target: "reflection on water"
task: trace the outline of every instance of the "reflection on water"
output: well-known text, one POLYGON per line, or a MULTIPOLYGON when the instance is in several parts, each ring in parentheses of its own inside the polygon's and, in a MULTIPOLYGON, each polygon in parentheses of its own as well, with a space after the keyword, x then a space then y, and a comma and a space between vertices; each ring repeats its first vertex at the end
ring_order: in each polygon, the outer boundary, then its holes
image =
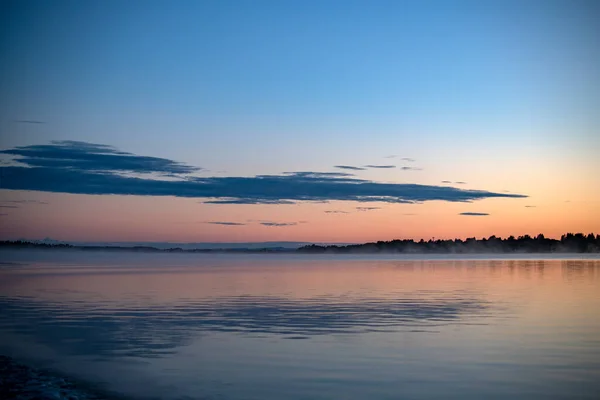
POLYGON ((482 317, 491 306, 488 302, 473 298, 467 293, 459 292, 445 298, 441 294, 427 293, 428 298, 419 298, 419 294, 392 301, 387 299, 363 298, 358 302, 346 301, 325 297, 291 300, 283 298, 251 296, 225 297, 203 301, 145 307, 115 306, 109 302, 90 303, 80 302, 69 304, 20 298, 0 297, 0 308, 3 312, 0 328, 36 337, 36 341, 61 347, 61 351, 76 354, 94 354, 108 356, 141 356, 148 357, 164 355, 189 342, 190 338, 207 331, 222 332, 237 332, 245 334, 279 334, 292 339, 307 338, 312 335, 340 333, 354 333, 382 331, 404 327, 412 331, 424 331, 435 332, 434 328, 441 325, 467 323, 470 317, 478 316, 482 317))
POLYGON ((600 391, 600 262, 596 260, 403 260, 304 259, 277 257, 222 257, 150 258, 146 256, 86 260, 87 255, 43 262, 38 253, 35 260, 6 260, 0 269, 0 333, 3 339, 2 351, 32 359, 52 358, 54 367, 105 383, 132 396, 245 399, 306 398, 481 398, 594 398, 600 391))

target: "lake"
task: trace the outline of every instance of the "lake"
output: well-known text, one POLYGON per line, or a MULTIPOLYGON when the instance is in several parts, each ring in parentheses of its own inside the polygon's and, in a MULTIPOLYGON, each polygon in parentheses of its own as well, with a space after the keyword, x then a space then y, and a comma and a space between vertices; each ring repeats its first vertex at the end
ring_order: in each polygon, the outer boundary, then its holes
POLYGON ((457 257, 347 256, 145 254, 132 253, 13 251, 0 251, 0 353, 96 383, 133 398, 190 399, 564 399, 598 399, 600 395, 600 261, 597 256, 519 256, 520 260, 503 257, 457 257))

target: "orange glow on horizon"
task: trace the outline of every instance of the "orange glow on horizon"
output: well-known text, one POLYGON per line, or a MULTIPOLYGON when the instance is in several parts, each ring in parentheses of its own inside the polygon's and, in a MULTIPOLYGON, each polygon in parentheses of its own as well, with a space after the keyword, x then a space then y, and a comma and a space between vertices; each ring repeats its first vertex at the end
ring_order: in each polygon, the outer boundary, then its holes
POLYGON ((13 210, 1 219, 3 239, 41 239, 45 237, 67 241, 210 242, 241 242, 286 241, 359 243, 371 241, 401 239, 445 239, 498 236, 503 237, 542 233, 546 236, 557 238, 566 232, 600 233, 600 204, 595 200, 565 202, 561 201, 534 202, 530 199, 490 199, 470 203, 428 202, 421 204, 365 204, 345 202, 331 203, 308 203, 289 205, 220 205, 200 204, 198 200, 165 197, 105 196, 89 196, 26 192, 19 196, 47 202, 47 205, 31 205, 13 210), (460 216, 460 212, 487 212, 489 216, 460 216), (237 226, 213 225, 211 221, 235 222, 245 225, 237 226), (264 221, 294 224, 289 226, 261 226, 264 221), (355 208, 364 206, 380 208, 368 211, 359 211, 355 208), (346 213, 326 213, 326 211, 342 211, 346 213), (537 206, 529 208, 524 207, 532 203, 537 206))

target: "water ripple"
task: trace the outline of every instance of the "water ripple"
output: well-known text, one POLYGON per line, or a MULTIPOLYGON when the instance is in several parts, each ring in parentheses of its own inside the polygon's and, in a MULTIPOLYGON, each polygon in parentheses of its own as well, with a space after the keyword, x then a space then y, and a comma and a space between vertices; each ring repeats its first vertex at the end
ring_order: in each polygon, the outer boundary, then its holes
POLYGON ((388 332, 392 330, 404 330, 408 332, 432 331, 436 326, 452 324, 471 324, 493 314, 497 314, 498 305, 494 304, 495 312, 491 312, 492 304, 477 298, 474 294, 457 292, 450 296, 431 293, 425 299, 420 292, 413 296, 395 299, 372 298, 346 299, 324 296, 306 299, 292 299, 270 296, 233 296, 149 306, 131 305, 106 301, 43 302, 27 297, 0 297, 0 325, 1 329, 36 337, 35 341, 62 346, 61 350, 74 354, 155 357, 171 353, 178 347, 190 342, 193 337, 212 332, 234 332, 244 334, 263 334, 282 335, 290 339, 303 339, 316 335, 339 334, 357 334, 369 332, 388 332))

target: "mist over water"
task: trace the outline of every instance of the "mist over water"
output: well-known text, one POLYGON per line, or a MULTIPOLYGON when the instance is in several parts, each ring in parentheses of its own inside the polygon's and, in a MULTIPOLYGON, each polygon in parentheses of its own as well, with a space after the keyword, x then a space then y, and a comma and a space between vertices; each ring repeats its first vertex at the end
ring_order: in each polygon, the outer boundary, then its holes
POLYGON ((33 252, 3 252, 0 268, 0 349, 2 353, 92 381, 135 398, 193 399, 355 399, 502 398, 537 399, 597 398, 600 388, 600 260, 591 256, 557 259, 529 256, 519 259, 474 257, 470 259, 400 259, 392 257, 307 256, 90 254, 33 252))

